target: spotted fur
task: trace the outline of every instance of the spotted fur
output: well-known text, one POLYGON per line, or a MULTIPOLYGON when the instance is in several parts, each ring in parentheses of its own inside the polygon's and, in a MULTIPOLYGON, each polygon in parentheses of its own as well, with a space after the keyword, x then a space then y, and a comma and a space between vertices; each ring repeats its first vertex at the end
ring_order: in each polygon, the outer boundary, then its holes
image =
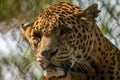
POLYGON ((40 65, 43 69, 44 73, 44 80, 120 80, 120 52, 108 39, 104 37, 102 33, 98 27, 95 19, 100 11, 99 9, 98 11, 98 5, 95 3, 84 10, 76 6, 66 2, 59 2, 51 6, 44 10, 32 24, 24 25, 21 28, 22 33, 23 33, 30 43, 32 48, 35 52, 36 58, 40 65))

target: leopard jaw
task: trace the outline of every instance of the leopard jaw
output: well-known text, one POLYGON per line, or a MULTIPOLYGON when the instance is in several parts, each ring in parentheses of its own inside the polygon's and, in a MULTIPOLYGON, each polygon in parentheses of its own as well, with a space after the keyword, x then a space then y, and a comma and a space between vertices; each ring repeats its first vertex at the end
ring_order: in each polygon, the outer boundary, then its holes
POLYGON ((63 69, 58 67, 54 67, 56 68, 49 68, 43 71, 44 77, 48 78, 57 77, 64 76, 65 74, 65 73, 63 69))
POLYGON ((49 62, 48 63, 42 62, 44 64, 40 64, 40 65, 43 70, 43 76, 46 78, 50 78, 64 76, 65 75, 64 68, 60 67, 54 65, 49 62))

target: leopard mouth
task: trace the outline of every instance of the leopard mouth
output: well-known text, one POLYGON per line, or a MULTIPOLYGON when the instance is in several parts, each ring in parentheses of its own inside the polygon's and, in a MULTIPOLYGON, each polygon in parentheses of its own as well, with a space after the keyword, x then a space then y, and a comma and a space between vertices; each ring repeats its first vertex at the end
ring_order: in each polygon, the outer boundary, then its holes
POLYGON ((68 66, 68 61, 62 62, 65 63, 60 66, 57 66, 51 63, 50 63, 46 65, 45 63, 43 64, 47 66, 45 66, 41 65, 41 66, 43 69, 44 78, 45 77, 50 78, 57 77, 61 77, 65 76, 70 68, 70 63, 68 66), (66 65, 66 63, 67 63, 67 64, 66 65))
POLYGON ((56 66, 52 64, 49 64, 47 68, 45 69, 44 70, 44 77, 51 78, 56 77, 60 77, 65 75, 65 71, 64 68, 56 66))

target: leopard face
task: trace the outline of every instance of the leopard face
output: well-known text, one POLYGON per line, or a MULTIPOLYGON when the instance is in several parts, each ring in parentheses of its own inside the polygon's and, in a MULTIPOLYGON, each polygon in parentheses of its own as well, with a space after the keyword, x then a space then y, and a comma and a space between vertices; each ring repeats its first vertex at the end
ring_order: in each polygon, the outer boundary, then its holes
MULTIPOLYGON (((32 23, 33 24, 24 25, 20 28, 22 32, 30 43, 33 50, 35 52, 36 58, 42 68, 44 72, 44 74, 45 80, 79 80, 79 79, 83 80, 87 80, 88 76, 91 80, 99 80, 97 76, 102 77, 100 73, 97 73, 104 70, 102 70, 104 63, 103 63, 101 67, 100 62, 103 58, 102 53, 104 51, 103 48, 104 45, 107 40, 102 34, 97 26, 95 22, 96 22, 95 18, 97 17, 99 12, 100 12, 97 8, 97 4, 94 4, 84 10, 76 6, 69 3, 63 2, 59 2, 54 5, 46 9, 38 16, 37 20, 32 23), (105 42, 99 42, 97 38, 101 38, 105 42), (102 44, 97 47, 96 44, 102 44)), ((105 77, 105 80, 109 80, 110 79, 105 77)), ((117 47, 113 49, 117 50, 117 47)), ((114 54, 114 51, 113 53, 110 54, 114 54)), ((109 43, 110 44, 112 45, 113 44, 109 43)))

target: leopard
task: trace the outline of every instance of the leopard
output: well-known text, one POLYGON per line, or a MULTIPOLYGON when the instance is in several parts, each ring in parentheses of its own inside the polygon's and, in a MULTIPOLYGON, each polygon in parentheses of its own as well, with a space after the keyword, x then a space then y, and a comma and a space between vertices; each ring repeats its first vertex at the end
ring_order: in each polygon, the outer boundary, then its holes
POLYGON ((28 41, 29 42, 31 47, 35 54, 36 60, 42 69, 43 75, 42 79, 45 80, 120 80, 120 50, 110 41, 106 38, 98 26, 96 18, 99 16, 100 11, 98 8, 98 4, 94 3, 87 8, 83 9, 73 4, 66 2, 58 2, 53 5, 43 10, 40 14, 32 23, 24 24, 20 27, 21 31, 24 36, 28 41))

